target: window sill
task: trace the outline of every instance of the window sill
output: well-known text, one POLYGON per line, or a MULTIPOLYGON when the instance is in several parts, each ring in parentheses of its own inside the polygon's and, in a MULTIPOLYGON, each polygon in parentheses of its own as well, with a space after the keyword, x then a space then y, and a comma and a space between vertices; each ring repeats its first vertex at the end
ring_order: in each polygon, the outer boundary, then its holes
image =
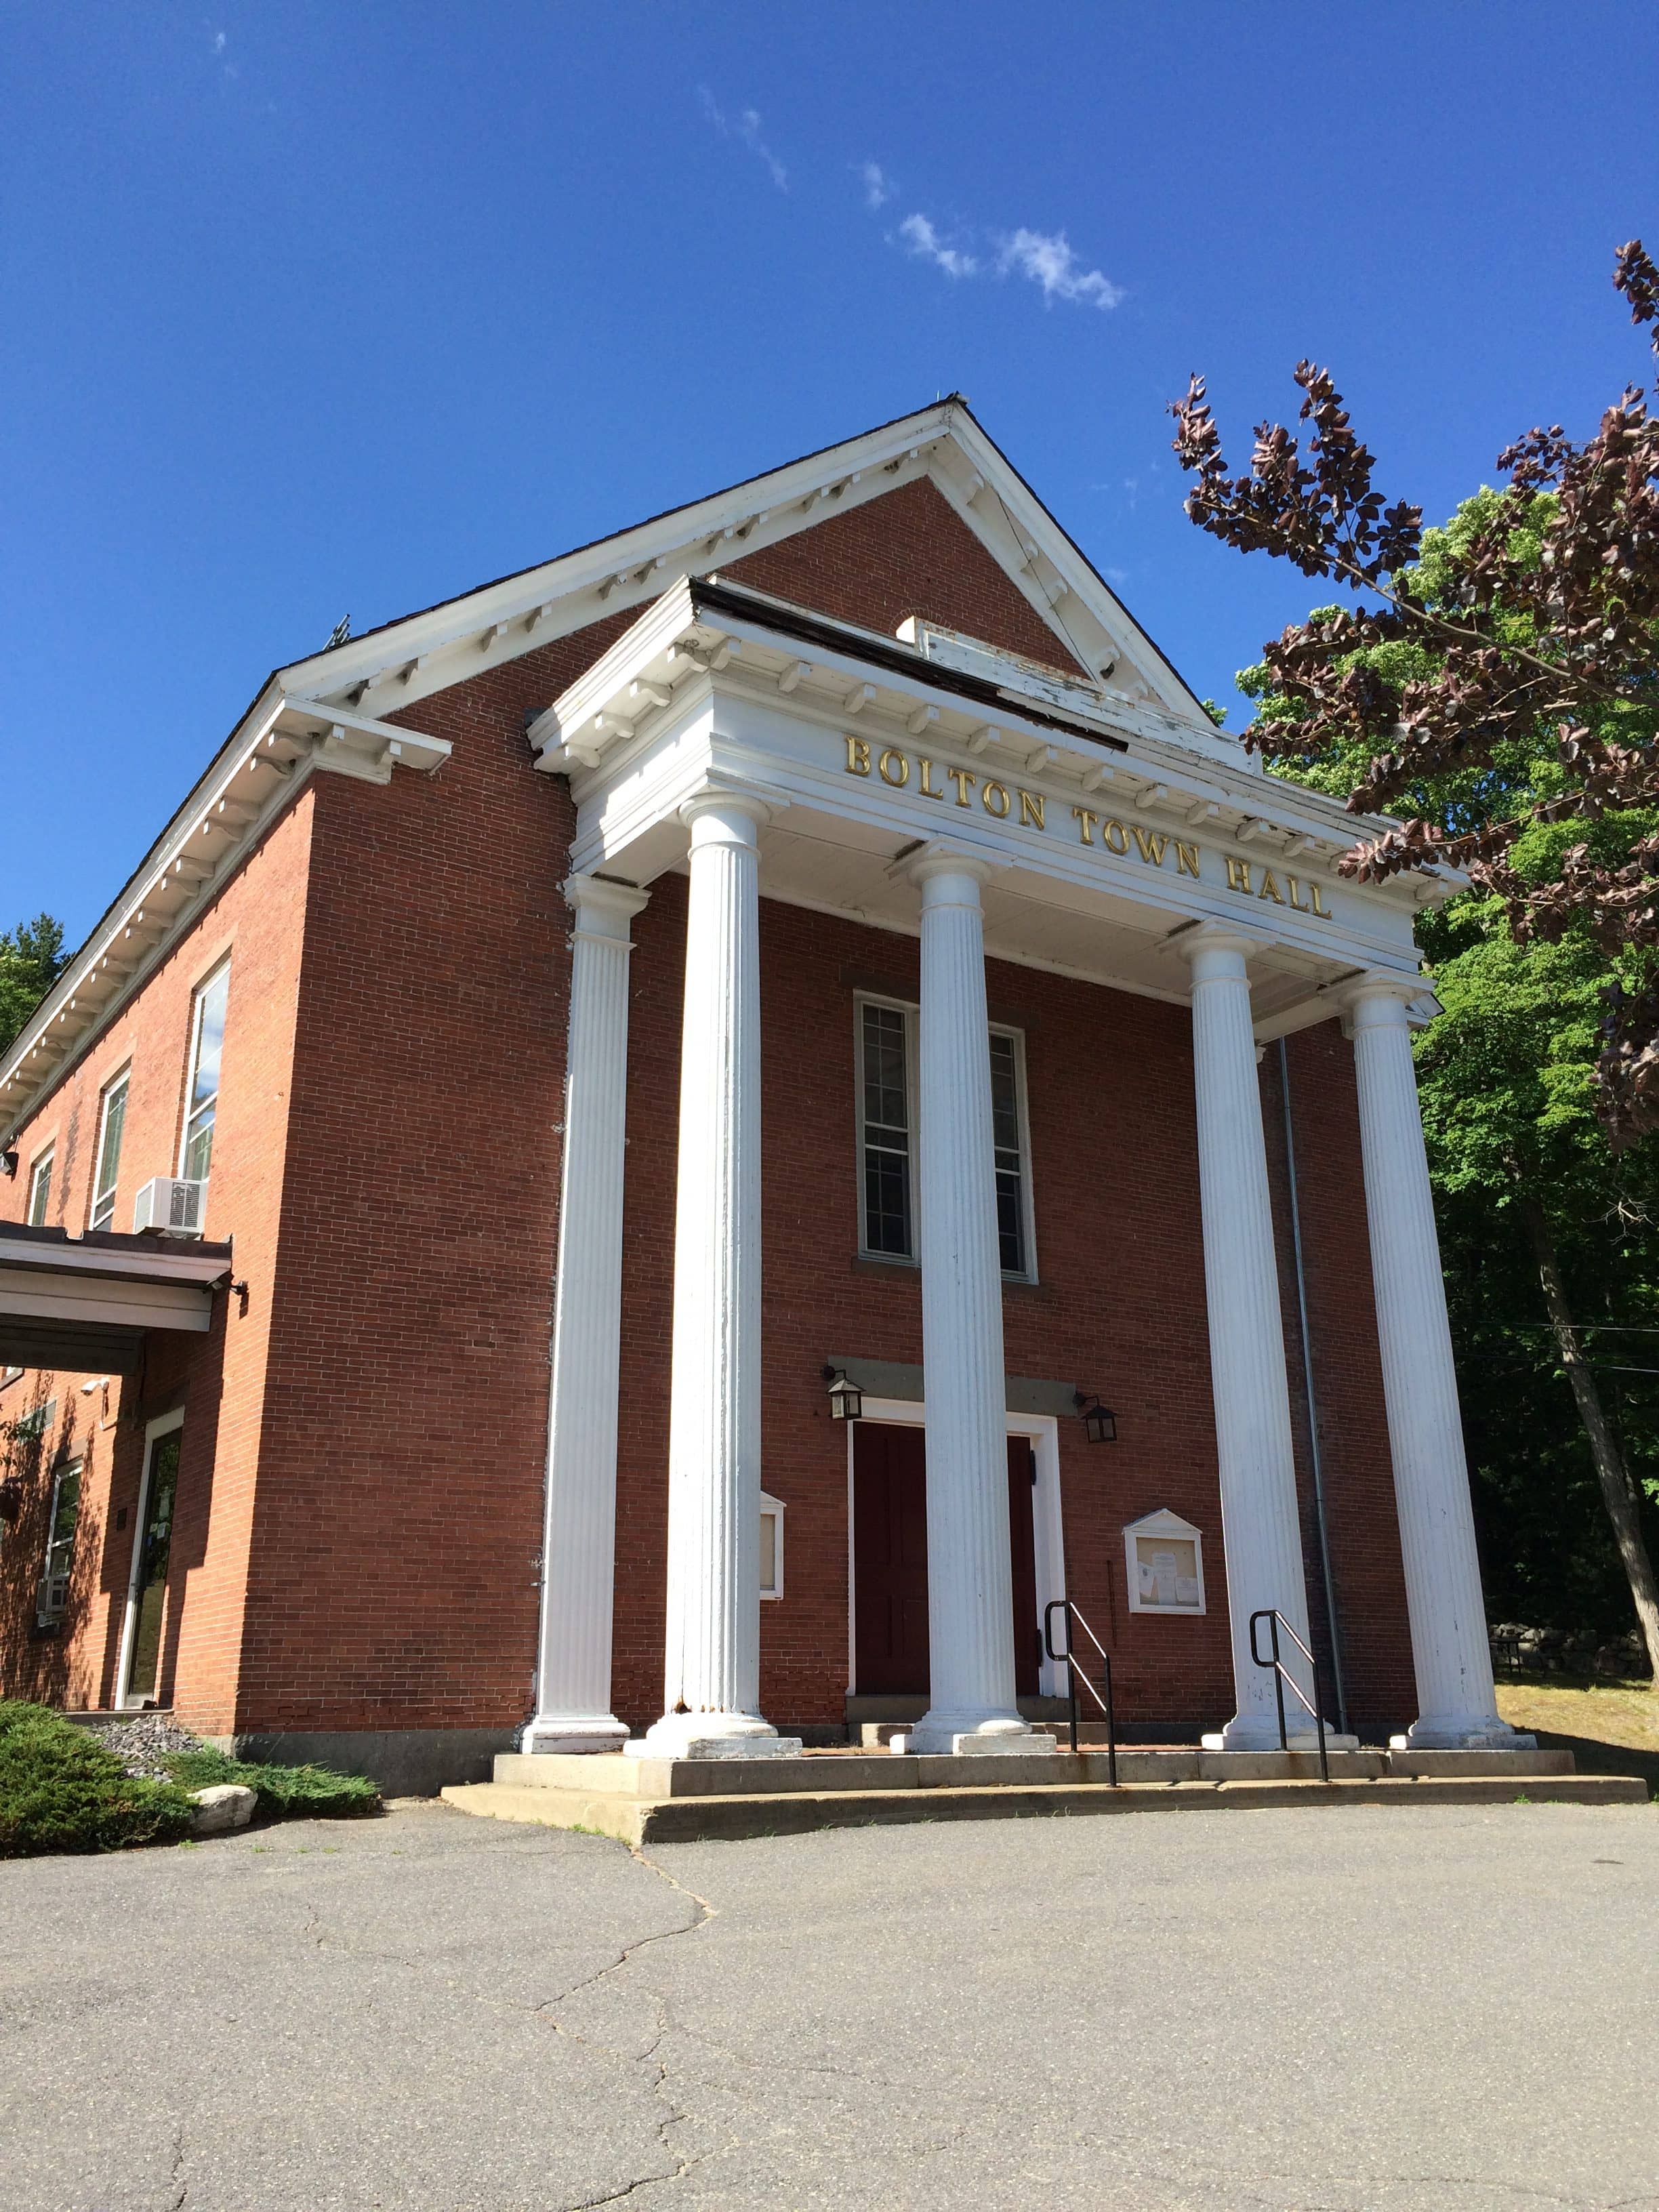
MULTIPOLYGON (((920 1275, 920 1263, 914 1259, 858 1253, 849 1262, 853 1273, 874 1276, 920 1275)), ((1052 1285, 1029 1277, 1005 1273, 1001 1277, 1002 1289, 1047 1299, 1055 1295, 1052 1285)))

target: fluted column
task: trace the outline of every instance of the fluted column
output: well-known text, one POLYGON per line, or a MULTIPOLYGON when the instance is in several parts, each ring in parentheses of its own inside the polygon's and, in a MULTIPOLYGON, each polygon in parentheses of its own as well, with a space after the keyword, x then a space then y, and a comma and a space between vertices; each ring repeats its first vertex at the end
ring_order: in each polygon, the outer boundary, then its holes
POLYGON ((761 1352, 761 1060, 757 836, 769 809, 756 794, 709 788, 681 809, 690 835, 678 1178, 670 1422, 668 1558, 664 1716, 631 1750, 649 1756, 731 1757, 799 1752, 799 1739, 781 1739, 758 1713, 761 1352))
POLYGON ((1018 1713, 1013 1644, 1000 1267, 981 894, 988 866, 943 845, 927 847, 909 866, 921 898, 919 1217, 925 1376, 931 1700, 927 1714, 904 1741, 913 1753, 1053 1751, 1054 1738, 1033 1735, 1018 1713))
POLYGON ((648 900, 645 891, 587 876, 572 876, 562 888, 574 913, 546 1491, 543 1587, 536 1717, 526 1727, 521 1745, 526 1752, 564 1753, 614 1751, 629 1732, 610 1711, 621 1296, 630 921, 648 900))
POLYGON ((1511 1747, 1522 1741, 1498 1716, 1464 1449, 1454 1362, 1407 1012, 1422 986, 1399 977, 1368 978, 1349 994, 1376 1309, 1419 1711, 1407 1740, 1417 1747, 1511 1747))
MULTIPOLYGON (((1237 1711, 1216 1741, 1227 1749, 1278 1748, 1279 1734, 1273 1675, 1251 1660, 1249 1622, 1257 1610, 1273 1607, 1306 1643, 1310 1638, 1277 1267, 1247 965, 1254 941, 1207 924, 1176 941, 1191 964, 1194 1066, 1205 1273, 1237 1711)), ((1286 1726, 1291 1735, 1305 1735, 1314 1723, 1287 1692, 1286 1726)), ((1311 1695, 1306 1664, 1286 1643, 1281 1656, 1311 1695)))

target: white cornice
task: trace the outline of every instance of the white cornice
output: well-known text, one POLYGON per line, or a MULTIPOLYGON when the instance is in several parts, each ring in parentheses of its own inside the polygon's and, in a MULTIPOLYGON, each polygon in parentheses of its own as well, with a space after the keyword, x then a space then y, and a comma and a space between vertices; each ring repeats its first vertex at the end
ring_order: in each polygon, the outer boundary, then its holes
POLYGON ((399 765, 429 773, 450 755, 449 743, 349 711, 326 709, 269 688, 220 755, 0 1061, 0 1132, 16 1128, 131 999, 313 772, 337 773, 384 784, 399 765))

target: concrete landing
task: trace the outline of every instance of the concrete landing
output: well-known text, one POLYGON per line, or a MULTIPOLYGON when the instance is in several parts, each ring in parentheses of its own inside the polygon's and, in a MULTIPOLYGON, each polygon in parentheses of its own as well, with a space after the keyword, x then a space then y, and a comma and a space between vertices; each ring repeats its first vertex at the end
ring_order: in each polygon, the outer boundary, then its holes
POLYGON ((738 1838, 828 1828, 957 1820, 1318 1805, 1482 1804, 1525 1800, 1596 1804, 1646 1802, 1647 1786, 1638 1777, 1577 1776, 1568 1752, 1333 1753, 1329 1784, 1319 1780, 1316 1753, 1227 1753, 1134 1749, 1119 1753, 1119 1787, 1108 1783, 1106 1754, 1086 1751, 1042 1757, 951 1758, 823 1752, 790 1760, 653 1761, 616 1756, 499 1756, 493 1783, 446 1787, 443 1800, 471 1814, 599 1832, 629 1844, 738 1838))

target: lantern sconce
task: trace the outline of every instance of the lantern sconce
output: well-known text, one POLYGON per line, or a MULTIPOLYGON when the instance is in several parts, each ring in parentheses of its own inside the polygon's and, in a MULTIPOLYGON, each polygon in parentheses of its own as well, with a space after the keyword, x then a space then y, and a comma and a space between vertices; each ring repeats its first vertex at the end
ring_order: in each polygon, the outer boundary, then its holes
POLYGON ((1115 1441, 1117 1435, 1115 1413, 1103 1405, 1097 1394, 1086 1394, 1079 1389, 1074 1395, 1074 1401, 1091 1443, 1109 1443, 1115 1441))
POLYGON ((862 1392, 860 1386, 849 1379, 845 1370, 826 1364, 821 1370, 822 1378, 827 1385, 832 1415, 837 1420, 856 1421, 862 1416, 862 1392))
POLYGON ((15 1177, 19 1165, 19 1155, 15 1144, 9 1142, 3 1148, 0 1148, 0 1171, 9 1180, 15 1177))

